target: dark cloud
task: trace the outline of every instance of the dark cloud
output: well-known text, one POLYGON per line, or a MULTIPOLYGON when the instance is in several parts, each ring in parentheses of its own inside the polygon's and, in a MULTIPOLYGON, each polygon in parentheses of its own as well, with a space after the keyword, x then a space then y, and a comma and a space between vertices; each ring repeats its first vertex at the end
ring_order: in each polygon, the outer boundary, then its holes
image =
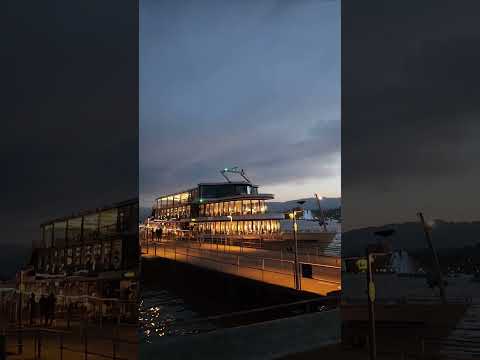
POLYGON ((415 217, 416 211, 422 209, 434 217, 469 220, 477 218, 478 203, 474 202, 472 195, 477 192, 475 184, 480 178, 480 171, 478 166, 480 125, 477 119, 480 112, 478 84, 480 80, 480 73, 477 69, 480 58, 480 30, 476 16, 480 7, 476 2, 428 2, 420 7, 414 1, 387 3, 376 1, 362 2, 348 1, 342 4, 342 186, 345 221, 353 226, 370 225, 409 220, 415 217))
MULTIPOLYGON (((238 165, 246 170, 253 180, 261 185, 279 186, 295 179, 309 179, 321 188, 323 179, 339 178, 340 144, 340 31, 339 3, 326 1, 198 2, 185 3, 170 1, 159 2, 141 2, 140 72, 140 192, 143 205, 148 206, 156 195, 195 185, 199 181, 222 180, 218 171, 226 166, 238 165)), ((339 186, 334 188, 329 183, 327 191, 338 196, 339 186)), ((305 191, 312 191, 298 188, 297 195, 305 191)))
POLYGON ((3 43, 5 82, 8 92, 4 108, 2 137, 0 147, 3 169, 0 186, 4 190, 0 212, 2 231, 0 239, 2 243, 30 242, 38 237, 40 223, 49 219, 135 197, 138 193, 138 64, 138 20, 136 14, 136 5, 132 2, 119 3, 107 0, 102 2, 90 1, 75 1, 66 3, 61 1, 27 2, 7 1, 6 7, 8 35, 3 43))

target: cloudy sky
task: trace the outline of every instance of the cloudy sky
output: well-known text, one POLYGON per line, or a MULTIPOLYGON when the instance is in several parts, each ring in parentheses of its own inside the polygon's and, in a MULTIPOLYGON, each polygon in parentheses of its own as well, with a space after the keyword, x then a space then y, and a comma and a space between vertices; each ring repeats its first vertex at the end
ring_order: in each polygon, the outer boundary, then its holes
POLYGON ((342 21, 342 184, 344 229, 366 226, 418 220, 416 211, 423 211, 428 218, 461 221, 480 220, 480 198, 478 189, 480 182, 480 72, 478 68, 480 61, 480 29, 478 25, 479 3, 474 1, 424 1, 421 8, 416 1, 386 2, 379 0, 364 2, 350 0, 343 2, 342 21))
POLYGON ((142 206, 151 206, 153 199, 161 194, 181 190, 201 182, 223 180, 218 170, 232 166, 244 168, 252 180, 262 186, 264 191, 276 194, 276 199, 283 200, 313 196, 314 191, 326 196, 340 196, 340 7, 338 1, 303 0, 299 1, 274 0, 252 1, 161 1, 145 0, 140 2, 140 200, 142 206))
POLYGON ((51 219, 129 199, 138 196, 138 23, 135 3, 110 0, 69 1, 21 2, 12 0, 5 3, 8 21, 3 23, 8 29, 8 36, 2 44, 6 63, 2 68, 7 70, 2 78, 7 90, 2 107, 2 130, 0 134, 0 157, 3 171, 0 177, 0 186, 3 190, 0 210, 1 231, 0 238, 0 251, 3 244, 28 244, 39 239, 41 223, 51 219))

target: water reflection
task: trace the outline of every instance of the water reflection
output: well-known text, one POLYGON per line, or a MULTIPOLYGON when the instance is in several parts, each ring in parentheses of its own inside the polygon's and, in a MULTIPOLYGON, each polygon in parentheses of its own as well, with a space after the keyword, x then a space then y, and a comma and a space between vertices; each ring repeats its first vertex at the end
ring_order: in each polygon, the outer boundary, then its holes
POLYGON ((167 336, 179 336, 196 334, 202 332, 214 330, 213 324, 207 323, 191 323, 192 320, 200 316, 191 310, 188 305, 180 298, 164 290, 159 290, 143 289, 140 304, 140 312, 139 316, 140 326, 140 341, 150 343, 167 336))

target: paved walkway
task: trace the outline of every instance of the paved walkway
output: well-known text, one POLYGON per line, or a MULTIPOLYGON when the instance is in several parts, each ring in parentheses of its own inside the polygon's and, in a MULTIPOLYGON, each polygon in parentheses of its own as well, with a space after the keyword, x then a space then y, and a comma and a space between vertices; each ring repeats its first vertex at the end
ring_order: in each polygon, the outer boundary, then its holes
MULTIPOLYGON (((163 257, 244 277, 290 288, 295 288, 294 282, 292 254, 285 255, 277 251, 249 248, 242 248, 237 246, 221 245, 212 244, 206 244, 191 246, 178 242, 174 243, 170 242, 156 246, 150 245, 147 253, 147 247, 142 247, 143 257, 163 257)), ((301 282, 302 290, 323 295, 340 289, 340 267, 334 264, 339 260, 333 257, 326 257, 302 256, 299 261, 312 264, 312 278, 302 277, 301 282)))
POLYGON ((469 307, 462 318, 448 337, 442 342, 440 352, 446 359, 473 359, 480 358, 480 302, 478 302, 469 306, 469 307))
POLYGON ((36 359, 41 360, 59 359, 80 360, 88 359, 89 360, 112 359, 120 360, 123 359, 136 359, 138 355, 138 349, 137 326, 133 325, 126 325, 106 324, 101 327, 93 325, 88 326, 86 330, 87 337, 87 342, 85 345, 85 338, 82 334, 82 329, 79 322, 74 322, 69 330, 62 321, 58 321, 57 326, 48 328, 40 327, 32 327, 24 328, 22 334, 22 339, 23 349, 22 354, 17 354, 18 337, 13 330, 7 331, 7 351, 9 360, 31 360, 35 359, 35 353, 36 344, 39 334, 41 339, 41 357, 36 359), (84 357, 87 350, 88 357, 84 357))

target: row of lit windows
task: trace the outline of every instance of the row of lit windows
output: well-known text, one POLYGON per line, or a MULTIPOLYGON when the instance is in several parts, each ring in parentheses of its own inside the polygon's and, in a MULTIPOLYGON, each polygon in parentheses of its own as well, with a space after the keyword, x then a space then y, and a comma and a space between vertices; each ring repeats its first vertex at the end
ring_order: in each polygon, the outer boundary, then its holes
POLYGON ((258 214, 263 214, 266 212, 267 208, 264 200, 240 200, 236 201, 230 201, 210 203, 200 205, 199 216, 222 216, 235 215, 258 214))
POLYGON ((182 206, 178 207, 165 209, 158 209, 157 212, 157 217, 161 219, 168 219, 175 218, 179 219, 184 218, 190 218, 191 212, 191 207, 189 206, 182 206))
POLYGON ((42 247, 48 247, 61 246, 67 242, 76 242, 82 240, 96 239, 98 236, 115 234, 119 231, 124 231, 133 225, 137 225, 138 208, 130 206, 114 208, 55 222, 42 226, 41 230, 42 242, 42 247))
POLYGON ((163 197, 156 200, 157 204, 157 208, 163 208, 176 206, 189 203, 195 198, 197 193, 198 193, 198 189, 195 189, 190 191, 177 194, 163 197))
POLYGON ((260 234, 275 233, 280 231, 280 222, 277 220, 258 220, 253 221, 229 221, 207 222, 199 223, 198 226, 199 233, 220 234, 234 235, 239 234, 260 234))
POLYGON ((90 265, 93 263, 102 264, 104 267, 110 265, 117 266, 120 264, 121 256, 119 248, 120 244, 117 240, 115 243, 116 250, 112 255, 112 248, 110 243, 106 242, 103 244, 88 245, 83 248, 83 255, 82 252, 82 247, 73 247, 57 249, 53 250, 50 255, 40 256, 38 259, 38 268, 47 271, 56 270, 61 271, 66 266, 90 265))

